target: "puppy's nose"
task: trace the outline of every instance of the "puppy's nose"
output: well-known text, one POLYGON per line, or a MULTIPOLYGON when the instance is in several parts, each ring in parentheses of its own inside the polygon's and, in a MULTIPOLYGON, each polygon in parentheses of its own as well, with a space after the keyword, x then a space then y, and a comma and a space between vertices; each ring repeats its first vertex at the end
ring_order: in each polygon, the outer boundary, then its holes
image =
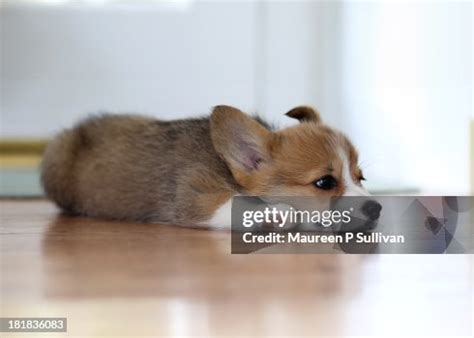
POLYGON ((381 204, 376 201, 372 200, 367 200, 363 205, 361 209, 363 214, 369 218, 371 220, 375 220, 379 218, 380 216, 380 212, 382 208, 381 204))

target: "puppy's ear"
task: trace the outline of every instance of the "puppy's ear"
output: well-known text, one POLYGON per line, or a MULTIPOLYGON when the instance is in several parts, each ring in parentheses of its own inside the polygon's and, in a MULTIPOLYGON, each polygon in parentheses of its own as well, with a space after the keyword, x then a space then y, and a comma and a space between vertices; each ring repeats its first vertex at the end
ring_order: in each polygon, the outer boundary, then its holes
POLYGON ((307 106, 299 106, 292 109, 285 114, 286 115, 292 118, 294 118, 300 121, 301 122, 310 122, 319 123, 322 121, 321 120, 319 112, 311 107, 307 106))
POLYGON ((211 115, 210 122, 211 137, 215 149, 228 165, 234 176, 234 177, 250 175, 253 171, 258 171, 263 164, 269 160, 268 141, 271 132, 249 116, 237 109, 229 106, 220 105, 215 107, 211 115))

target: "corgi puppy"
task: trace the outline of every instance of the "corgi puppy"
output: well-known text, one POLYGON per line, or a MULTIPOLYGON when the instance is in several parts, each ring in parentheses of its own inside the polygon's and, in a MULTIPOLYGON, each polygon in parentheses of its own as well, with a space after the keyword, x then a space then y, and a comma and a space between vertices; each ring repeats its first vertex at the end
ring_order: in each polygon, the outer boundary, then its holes
POLYGON ((149 117, 116 115, 106 115, 90 118, 59 134, 48 146, 44 154, 41 169, 42 184, 47 196, 66 212, 78 215, 124 220, 194 226, 230 227, 230 208, 232 197, 236 195, 297 196, 321 196, 368 195, 362 184, 364 177, 359 165, 357 152, 346 136, 322 123, 319 112, 304 105, 290 110, 286 115, 300 121, 298 125, 275 131, 261 119, 252 117, 233 107, 222 105, 215 107, 209 117, 204 118, 163 121, 149 117))

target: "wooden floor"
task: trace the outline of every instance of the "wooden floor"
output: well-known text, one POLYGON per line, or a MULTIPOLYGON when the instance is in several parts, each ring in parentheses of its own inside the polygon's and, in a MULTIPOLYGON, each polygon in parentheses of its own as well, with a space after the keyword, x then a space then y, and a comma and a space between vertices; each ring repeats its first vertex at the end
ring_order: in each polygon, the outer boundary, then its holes
POLYGON ((55 316, 68 318, 68 334, 48 334, 47 337, 66 336, 188 336, 283 336, 422 335, 471 336, 473 328, 473 255, 381 255, 375 256, 339 255, 230 255, 229 232, 187 229, 157 225, 133 224, 60 216, 54 206, 45 200, 28 201, 1 201, 1 317, 55 316))

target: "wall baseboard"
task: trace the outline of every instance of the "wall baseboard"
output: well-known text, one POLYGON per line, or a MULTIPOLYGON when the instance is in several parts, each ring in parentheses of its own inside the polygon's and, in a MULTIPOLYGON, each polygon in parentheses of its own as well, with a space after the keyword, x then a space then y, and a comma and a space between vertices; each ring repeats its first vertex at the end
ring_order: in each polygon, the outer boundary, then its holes
POLYGON ((49 141, 45 139, 0 139, 0 168, 34 168, 38 166, 41 160, 42 155, 49 141))
POLYGON ((37 154, 41 155, 46 147, 49 140, 45 139, 27 138, 0 138, 0 154, 37 154))

